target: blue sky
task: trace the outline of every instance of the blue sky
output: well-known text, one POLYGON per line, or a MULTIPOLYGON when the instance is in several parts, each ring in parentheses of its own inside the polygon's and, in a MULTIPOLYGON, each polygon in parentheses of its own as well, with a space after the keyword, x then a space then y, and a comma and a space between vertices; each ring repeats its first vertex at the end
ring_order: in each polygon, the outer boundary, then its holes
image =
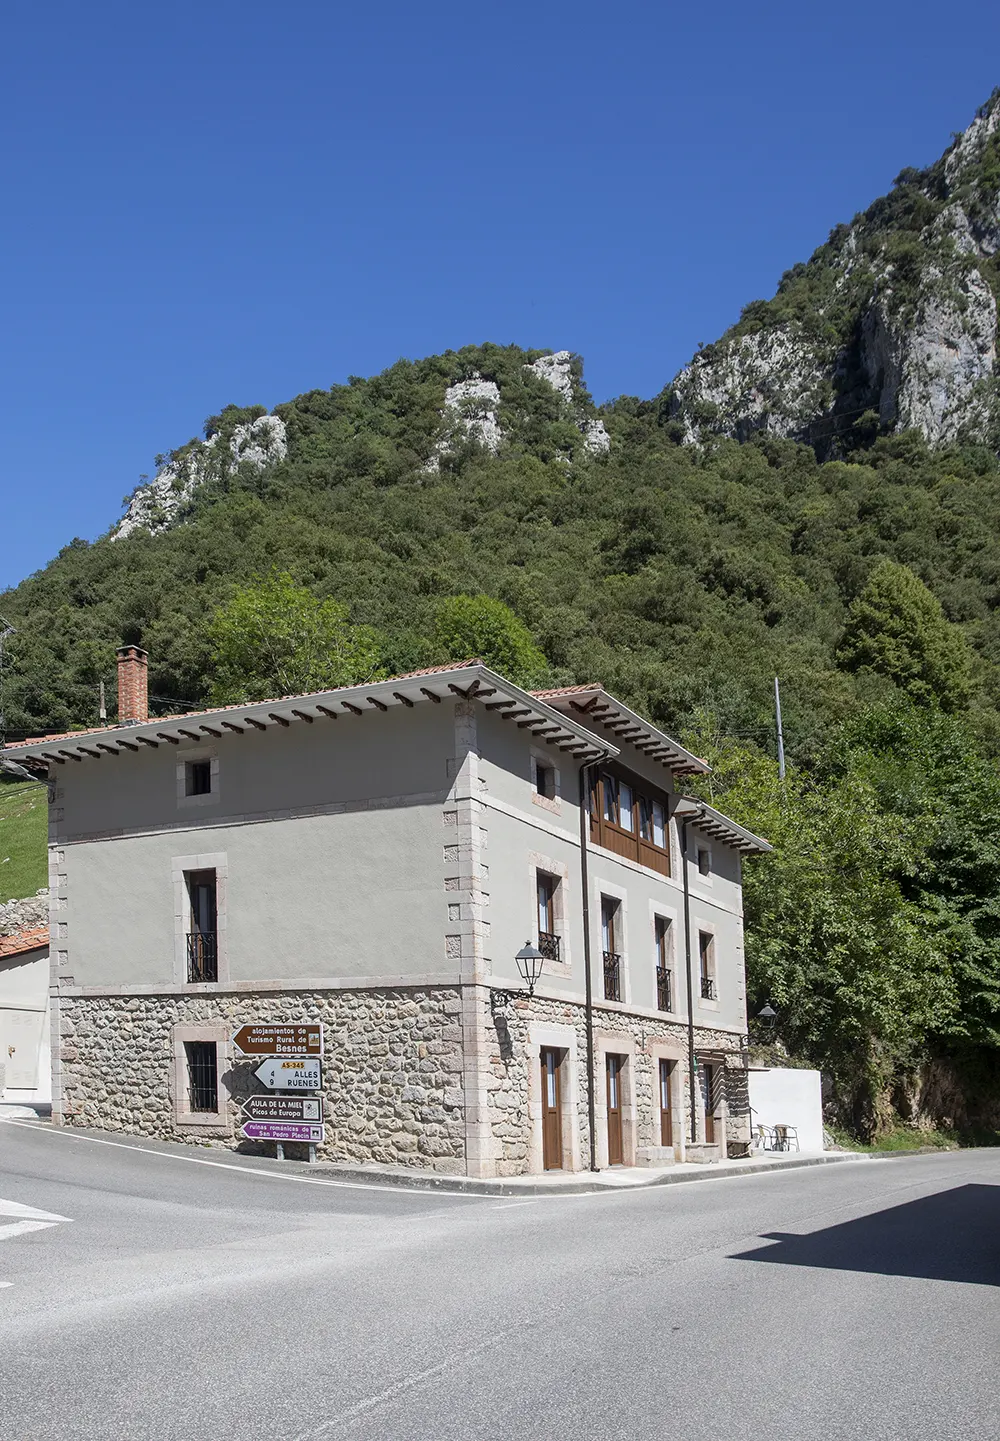
POLYGON ((701 342, 716 338, 750 299, 771 293, 781 273, 889 185, 901 167, 930 163, 1000 81, 1000 6, 975 0, 948 15, 924 0, 758 5, 537 0, 485 7, 434 1, 346 6, 309 0, 174 0, 171 5, 53 0, 6 8, 0 70, 3 206, 0 246, 0 587, 36 570, 77 534, 92 540, 120 516, 121 500, 161 453, 199 433, 204 418, 228 403, 273 405, 301 391, 379 370, 396 360, 486 340, 581 351, 594 398, 657 392, 701 342))

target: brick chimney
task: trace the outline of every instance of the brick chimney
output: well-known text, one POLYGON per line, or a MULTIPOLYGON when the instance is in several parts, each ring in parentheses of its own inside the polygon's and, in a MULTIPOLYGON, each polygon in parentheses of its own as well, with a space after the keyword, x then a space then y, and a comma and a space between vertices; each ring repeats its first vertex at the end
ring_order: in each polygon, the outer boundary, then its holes
POLYGON ((149 720, 147 677, 148 653, 141 648, 133 645, 123 645, 117 649, 118 667, 118 725, 132 725, 149 720))

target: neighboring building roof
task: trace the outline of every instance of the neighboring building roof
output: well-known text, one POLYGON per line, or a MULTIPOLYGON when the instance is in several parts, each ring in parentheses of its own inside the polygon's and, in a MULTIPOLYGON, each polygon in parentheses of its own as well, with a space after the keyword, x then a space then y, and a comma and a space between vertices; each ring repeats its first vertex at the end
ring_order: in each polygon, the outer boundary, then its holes
POLYGON ((720 839, 737 850, 748 853, 754 852, 763 853, 772 852, 773 848, 769 842, 743 827, 702 801, 694 797, 685 797, 685 803, 698 808, 696 812, 692 811, 689 822, 711 836, 720 839))
POLYGON ((616 739, 624 740, 653 759, 660 761, 677 775, 709 774, 711 767, 608 693, 600 683, 592 683, 532 693, 563 712, 574 711, 599 725, 616 739))
POLYGON ((8 936, 0 936, 0 959, 47 947, 49 943, 49 930, 47 925, 39 927, 29 927, 8 936))

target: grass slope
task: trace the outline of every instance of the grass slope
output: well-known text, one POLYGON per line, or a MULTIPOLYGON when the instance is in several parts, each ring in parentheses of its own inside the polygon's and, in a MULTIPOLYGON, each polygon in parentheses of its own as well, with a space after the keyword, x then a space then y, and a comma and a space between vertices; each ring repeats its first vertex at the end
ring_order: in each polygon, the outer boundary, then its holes
POLYGON ((2 783, 0 787, 0 903, 33 895, 47 884, 47 800, 44 786, 30 783, 2 783))

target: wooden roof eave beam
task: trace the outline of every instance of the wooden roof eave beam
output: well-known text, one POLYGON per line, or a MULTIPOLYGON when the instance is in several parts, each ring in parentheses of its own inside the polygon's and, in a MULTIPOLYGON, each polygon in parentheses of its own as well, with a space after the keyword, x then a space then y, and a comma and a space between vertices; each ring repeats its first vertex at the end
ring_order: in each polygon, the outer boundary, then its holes
POLYGON ((302 720, 308 724, 313 724, 315 720, 315 717, 301 710, 293 709, 291 714, 298 719, 302 720))

